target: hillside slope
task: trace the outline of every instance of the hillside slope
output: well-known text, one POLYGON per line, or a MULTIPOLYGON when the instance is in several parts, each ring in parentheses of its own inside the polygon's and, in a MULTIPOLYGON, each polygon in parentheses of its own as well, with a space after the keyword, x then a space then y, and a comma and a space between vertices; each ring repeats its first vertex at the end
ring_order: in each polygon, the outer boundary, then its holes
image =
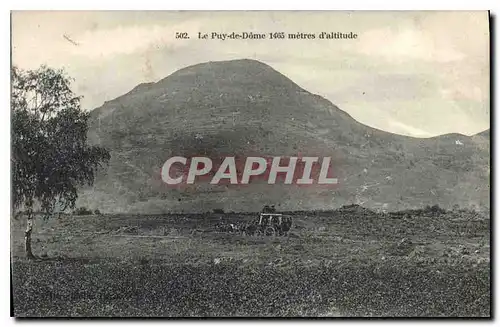
POLYGON ((147 213, 208 211, 217 208, 238 211, 257 211, 265 204, 274 203, 282 210, 329 209, 352 203, 362 204, 367 207, 392 209, 414 207, 436 203, 446 207, 458 204, 464 207, 473 205, 489 207, 489 131, 471 137, 457 134, 451 134, 425 139, 419 139, 388 133, 363 125, 322 97, 309 93, 269 66, 255 60, 237 60, 233 61, 203 63, 182 69, 156 83, 141 84, 126 94, 106 103, 93 111, 89 138, 92 143, 104 146, 110 150, 112 158, 108 169, 101 171, 93 188, 84 190, 78 204, 108 212, 138 212, 147 213), (180 189, 166 188, 160 178, 160 170, 165 160, 174 155, 204 155, 215 157, 227 155, 291 156, 297 155, 332 156, 335 173, 341 182, 334 188, 311 186, 270 185, 258 183, 247 186, 212 186, 204 184, 180 189))

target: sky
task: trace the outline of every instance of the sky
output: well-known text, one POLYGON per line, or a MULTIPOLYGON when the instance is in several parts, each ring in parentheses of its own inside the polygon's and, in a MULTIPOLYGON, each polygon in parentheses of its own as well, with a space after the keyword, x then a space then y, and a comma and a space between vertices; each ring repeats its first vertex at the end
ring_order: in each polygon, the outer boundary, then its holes
POLYGON ((43 64, 57 68, 64 68, 74 80, 73 89, 76 94, 85 96, 81 105, 87 110, 92 110, 104 103, 128 92, 140 83, 157 81, 184 67, 203 62, 248 58, 258 60, 268 64, 308 91, 324 97, 362 123, 389 132, 417 137, 428 137, 449 133, 475 134, 489 128, 490 115, 489 92, 489 24, 487 11, 465 12, 286 12, 240 12, 92 11, 82 12, 20 11, 12 13, 12 64, 24 69, 35 69, 43 64), (292 40, 236 40, 198 39, 198 33, 230 33, 234 31, 260 33, 280 32, 289 33, 353 32, 358 35, 356 39, 342 40, 292 40), (176 39, 175 32, 187 32, 191 39, 176 39))

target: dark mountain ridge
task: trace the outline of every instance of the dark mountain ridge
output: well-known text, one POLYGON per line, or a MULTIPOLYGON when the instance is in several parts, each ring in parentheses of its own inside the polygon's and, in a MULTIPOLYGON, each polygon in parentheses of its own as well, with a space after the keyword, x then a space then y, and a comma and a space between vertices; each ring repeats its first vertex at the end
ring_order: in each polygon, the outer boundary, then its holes
POLYGON ((100 173, 94 188, 85 191, 80 200, 82 205, 110 212, 127 212, 131 211, 157 213, 173 211, 205 211, 217 208, 236 211, 256 211, 265 204, 274 203, 284 210, 330 209, 353 203, 379 209, 400 209, 437 204, 447 207, 457 204, 461 206, 489 206, 489 130, 472 136, 450 134, 426 139, 397 135, 372 128, 362 124, 324 98, 306 91, 268 65, 252 60, 229 61, 204 63, 184 68, 157 82, 141 84, 126 94, 106 103, 93 111, 89 136, 90 141, 109 148, 112 156, 109 169, 100 173), (184 189, 168 189, 159 178, 159 172, 165 160, 174 155, 206 155, 212 157, 227 155, 294 156, 298 155, 331 156, 340 185, 332 189, 317 187, 302 188, 297 186, 257 184, 243 187, 199 185, 184 189))

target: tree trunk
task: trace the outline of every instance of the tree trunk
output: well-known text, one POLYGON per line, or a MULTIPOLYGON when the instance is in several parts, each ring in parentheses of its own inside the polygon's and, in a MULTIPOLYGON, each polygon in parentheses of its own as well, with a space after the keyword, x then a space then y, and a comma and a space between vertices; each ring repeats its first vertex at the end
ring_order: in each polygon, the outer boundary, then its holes
POLYGON ((33 226, 33 218, 30 213, 29 215, 28 213, 26 232, 25 230, 25 253, 27 258, 29 259, 33 259, 35 258, 32 252, 31 241, 32 232, 33 226))

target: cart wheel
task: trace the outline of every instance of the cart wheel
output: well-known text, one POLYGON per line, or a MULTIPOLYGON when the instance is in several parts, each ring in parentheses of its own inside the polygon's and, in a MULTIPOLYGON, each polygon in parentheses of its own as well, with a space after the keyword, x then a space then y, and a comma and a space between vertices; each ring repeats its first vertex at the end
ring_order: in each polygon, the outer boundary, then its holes
POLYGON ((274 236, 276 233, 275 229, 272 227, 267 227, 265 230, 265 235, 268 236, 274 236))

